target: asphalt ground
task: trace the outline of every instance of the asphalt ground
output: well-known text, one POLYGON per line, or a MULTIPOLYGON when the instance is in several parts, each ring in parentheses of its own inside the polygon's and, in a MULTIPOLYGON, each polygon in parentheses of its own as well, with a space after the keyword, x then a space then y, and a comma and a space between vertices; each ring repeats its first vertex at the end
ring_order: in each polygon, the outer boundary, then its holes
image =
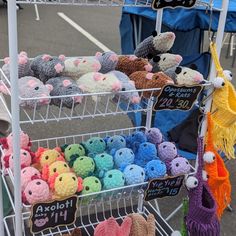
MULTIPOLYGON (((120 45, 119 24, 121 12, 120 8, 91 7, 57 6, 39 6, 40 21, 35 20, 34 6, 24 6, 23 10, 18 11, 18 40, 19 51, 22 50, 26 51, 30 57, 45 53, 53 55, 65 54, 67 56, 84 56, 93 55, 98 51, 102 50, 58 15, 59 12, 63 13, 88 32, 108 48, 120 54, 120 45)), ((40 123, 33 126, 28 124, 21 127, 34 139, 45 138, 57 136, 61 136, 113 129, 118 129, 132 126, 130 120, 125 116, 116 116, 102 117, 97 119, 75 120, 64 122, 51 122, 48 124, 40 123)), ((236 206, 236 180, 235 176, 236 172, 235 161, 229 161, 226 164, 231 174, 232 192, 232 204, 233 212, 226 211, 221 221, 221 235, 233 236, 236 235, 236 216, 235 212, 236 206)), ((6 8, 0 4, 0 59, 8 55, 7 13, 6 8)), ((185 195, 184 189, 176 198, 166 198, 159 201, 160 209, 165 217, 176 207, 181 203, 181 196, 185 195)), ((228 40, 226 38, 221 55, 221 62, 225 69, 230 69, 236 75, 236 68, 231 68, 232 57, 225 59, 228 40)), ((169 222, 174 229, 179 229, 181 218, 181 211, 175 216, 169 222)))

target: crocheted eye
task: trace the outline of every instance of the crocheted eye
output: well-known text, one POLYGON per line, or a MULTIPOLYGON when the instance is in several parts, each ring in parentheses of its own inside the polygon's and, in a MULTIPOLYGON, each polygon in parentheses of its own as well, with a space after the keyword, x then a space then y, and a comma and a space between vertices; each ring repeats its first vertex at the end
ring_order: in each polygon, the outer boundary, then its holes
POLYGON ((189 163, 190 162, 186 161, 186 164, 189 165, 189 163))
POLYGON ((38 90, 39 90, 39 86, 38 86, 33 89, 38 90))
POLYGON ((82 147, 80 147, 78 148, 82 151, 83 150, 82 147))
POLYGON ((106 80, 106 76, 105 78, 104 76, 103 81, 106 80))
POLYGON ((132 134, 132 138, 133 137, 136 135, 132 134))
POLYGON ((78 160, 82 160, 81 161, 85 158, 81 158, 78 160))
POLYGON ((49 158, 49 156, 45 156, 45 160, 48 160, 49 158))
POLYGON ((102 154, 101 157, 104 157, 106 155, 102 154))
POLYGON ((167 58, 163 58, 163 61, 167 60, 165 59, 167 58))
POLYGON ((86 63, 86 62, 85 58, 82 62, 82 63, 86 63))
POLYGON ((112 178, 112 174, 111 174, 107 176, 110 178, 112 178))
POLYGON ((104 142, 101 138, 100 141, 101 142, 103 143, 104 142))
POLYGON ((26 170, 23 170, 22 174, 23 172, 23 174, 26 173, 26 170))
POLYGON ((76 179, 73 175, 72 179, 75 181, 76 181, 76 179))
POLYGON ((122 91, 126 91, 126 89, 124 88, 122 88, 122 91))
POLYGON ((135 154, 131 151, 130 150, 131 155, 133 155, 135 154))
POLYGON ((67 89, 72 89, 72 86, 68 86, 70 87, 67 87, 67 89))
POLYGON ((183 75, 187 74, 187 72, 184 72, 183 75))
POLYGON ((32 195, 32 191, 28 191, 29 195, 32 195))
POLYGON ((90 187, 89 189, 89 186, 86 186, 85 189, 87 191, 89 191, 90 187))
POLYGON ((57 170, 55 167, 53 170, 54 174, 57 170))
POLYGON ((36 185, 41 185, 41 182, 37 181, 39 182, 36 182, 36 185))
POLYGON ((176 163, 176 167, 180 166, 179 165, 179 163, 176 163))
POLYGON ((166 145, 164 145, 163 148, 166 148, 166 145))
POLYGON ((119 152, 119 155, 122 155, 122 152, 119 152))
POLYGON ((95 180, 95 183, 99 183, 98 180, 95 180))
POLYGON ((125 179, 123 175, 122 177, 123 181, 125 179))
POLYGON ((133 170, 133 168, 132 166, 129 170, 131 170, 129 171, 133 170))
POLYGON ((71 147, 69 147, 68 150, 71 150, 71 147))
POLYGON ((154 171, 154 167, 151 167, 151 171, 154 171))
POLYGON ((90 142, 89 140, 89 144, 92 144, 93 143, 92 139, 90 142))
POLYGON ((148 133, 151 133, 151 130, 148 130, 148 133))
POLYGON ((68 167, 67 164, 64 164, 64 167, 67 168, 68 167))
POLYGON ((209 152, 206 152, 203 156, 203 160, 208 163, 213 163, 215 159, 215 156, 213 152, 207 151, 209 152))
POLYGON ((142 171, 141 173, 142 177, 144 174, 142 171))
POLYGON ((142 145, 145 147, 148 145, 146 144, 142 145))
POLYGON ((124 142, 124 140, 122 139, 119 140, 122 142, 124 142))
POLYGON ((111 139, 110 142, 113 142, 113 139, 111 139))
POLYGON ((14 159, 12 154, 11 159, 14 159))
POLYGON ((60 157, 60 154, 58 154, 57 157, 60 157))
POLYGON ((165 163, 161 162, 162 165, 165 165, 163 164, 165 163))
POLYGON ((185 183, 187 188, 190 189, 197 187, 198 183, 198 181, 196 177, 192 176, 191 176, 187 178, 186 183, 185 183))
POLYGON ((91 164, 94 165, 94 162, 91 161, 91 164))
POLYGON ((61 178, 60 176, 59 181, 62 181, 62 177, 61 178))
POLYGON ((22 154, 26 156, 28 154, 26 152, 22 152, 24 153, 22 154))
POLYGON ((176 148, 174 145, 173 149, 175 150, 176 148))

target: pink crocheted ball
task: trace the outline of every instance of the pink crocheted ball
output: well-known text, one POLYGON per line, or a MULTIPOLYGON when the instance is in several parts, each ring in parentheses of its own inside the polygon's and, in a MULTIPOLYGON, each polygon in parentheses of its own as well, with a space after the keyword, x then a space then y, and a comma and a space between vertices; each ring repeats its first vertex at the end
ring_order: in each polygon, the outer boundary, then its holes
POLYGON ((34 179, 40 178, 41 177, 40 173, 36 168, 29 166, 30 167, 26 167, 21 170, 21 188, 23 192, 25 188, 26 188, 27 184, 34 179))
MULTIPOLYGON (((31 155, 30 154, 27 150, 21 149, 20 152, 20 160, 21 168, 23 168, 29 166, 30 166, 30 165, 32 161, 31 155)), ((13 159, 13 154, 11 154, 9 158, 9 166, 12 171, 13 171, 14 160, 13 159)))
POLYGON ((49 187, 47 183, 41 179, 35 179, 28 183, 23 193, 24 196, 26 200, 29 204, 33 204, 39 202, 50 200, 50 194, 49 187))

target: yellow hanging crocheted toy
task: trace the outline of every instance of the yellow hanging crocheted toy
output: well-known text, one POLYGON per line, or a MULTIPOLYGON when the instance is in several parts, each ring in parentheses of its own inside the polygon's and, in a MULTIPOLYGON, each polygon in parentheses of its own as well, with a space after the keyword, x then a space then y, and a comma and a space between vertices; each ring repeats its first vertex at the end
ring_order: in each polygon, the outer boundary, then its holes
POLYGON ((216 47, 215 43, 211 42, 210 44, 210 48, 213 60, 214 61, 217 73, 217 77, 222 78, 224 82, 224 86, 215 90, 213 94, 212 113, 212 119, 214 123, 214 127, 213 131, 214 141, 215 145, 222 151, 224 152, 228 159, 235 158, 234 151, 234 146, 236 142, 236 94, 234 86, 231 83, 224 72, 220 64, 218 55, 217 54, 216 47))

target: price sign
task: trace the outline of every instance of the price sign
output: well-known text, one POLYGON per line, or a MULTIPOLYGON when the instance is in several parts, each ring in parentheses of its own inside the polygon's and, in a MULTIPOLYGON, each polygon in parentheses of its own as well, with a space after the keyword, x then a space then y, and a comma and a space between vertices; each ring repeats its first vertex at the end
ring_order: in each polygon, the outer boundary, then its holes
POLYGON ((162 88, 162 90, 157 99, 157 101, 155 105, 154 106, 154 110, 190 110, 194 104, 203 88, 201 85, 189 86, 188 86, 167 85, 166 86, 162 88))
POLYGON ((152 4, 152 8, 155 10, 156 10, 164 8, 174 8, 179 7, 190 8, 194 6, 196 4, 197 0, 153 0, 152 4))
POLYGON ((69 225, 74 223, 76 219, 77 203, 77 196, 73 196, 65 199, 52 201, 48 202, 44 202, 38 203, 33 205, 31 209, 30 224, 30 229, 32 234, 38 233, 42 231, 50 228, 54 228, 58 226, 60 226, 69 225))
POLYGON ((179 175, 181 176, 170 177, 159 179, 154 179, 150 181, 149 182, 148 186, 145 192, 145 201, 149 201, 158 198, 162 198, 168 196, 176 196, 179 192, 182 186, 184 178, 184 175, 179 175))

